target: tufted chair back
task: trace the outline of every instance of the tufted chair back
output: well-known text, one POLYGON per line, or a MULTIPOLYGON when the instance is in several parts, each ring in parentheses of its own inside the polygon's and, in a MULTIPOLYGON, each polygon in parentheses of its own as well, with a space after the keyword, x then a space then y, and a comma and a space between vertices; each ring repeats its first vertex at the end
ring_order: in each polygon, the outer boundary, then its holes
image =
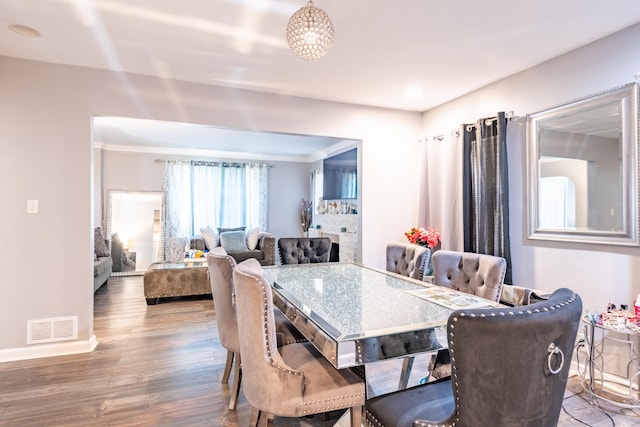
POLYGON ((486 299, 498 302, 500 297, 506 271, 506 261, 503 257, 465 252, 458 252, 441 250, 434 253, 432 257, 433 275, 433 281, 435 285, 443 286, 463 292, 480 296, 486 299))
POLYGON ((452 378, 370 399, 366 404, 367 426, 384 427, 414 427, 439 426, 472 427, 481 426, 504 427, 544 427, 557 425, 565 391, 582 310, 581 297, 569 289, 563 288, 555 291, 548 300, 530 305, 520 310, 512 308, 484 308, 453 311, 448 320, 447 335, 452 357, 452 378))
POLYGON ((331 239, 327 237, 311 238, 301 238, 279 238, 278 245, 282 264, 300 264, 311 263, 328 262, 330 257, 331 247, 331 239))
POLYGON ((428 248, 421 246, 407 243, 391 242, 386 245, 386 270, 392 272, 408 277, 420 280, 423 280, 424 274, 428 266, 431 256, 431 252, 428 248))
POLYGON ((337 370, 308 342, 300 342, 278 347, 276 343, 272 290, 270 284, 264 276, 259 262, 253 258, 239 263, 233 274, 235 286, 238 318, 242 319, 238 326, 244 376, 244 394, 253 409, 252 420, 262 421, 266 427, 269 415, 288 417, 298 417, 335 410, 351 408, 352 427, 361 426, 361 413, 365 395, 364 383, 359 377, 348 369, 337 370))

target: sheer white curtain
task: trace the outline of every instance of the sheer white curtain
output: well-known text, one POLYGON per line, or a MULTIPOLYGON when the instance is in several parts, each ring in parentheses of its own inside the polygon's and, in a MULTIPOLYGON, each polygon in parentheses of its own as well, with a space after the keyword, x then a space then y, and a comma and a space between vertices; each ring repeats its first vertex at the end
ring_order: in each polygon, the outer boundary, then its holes
POLYGON ((268 164, 259 164, 168 161, 165 166, 164 185, 166 194, 165 203, 166 220, 165 251, 167 261, 183 259, 185 245, 192 235, 200 234, 200 229, 210 225, 213 229, 220 227, 226 228, 244 226, 248 229, 256 227, 266 231, 267 217, 267 194, 268 164))
POLYGON ((247 185, 245 191, 245 198, 247 218, 247 225, 254 227, 259 227, 261 231, 266 231, 267 223, 268 189, 268 165, 264 164, 247 164, 246 169, 247 185))
POLYGON ((424 146, 425 165, 422 172, 422 182, 420 200, 422 200, 419 209, 419 227, 432 228, 440 232, 442 249, 458 251, 462 251, 464 244, 464 236, 462 208, 463 149, 462 138, 457 134, 452 134, 441 140, 429 139, 424 146))
POLYGON ((166 163, 164 174, 163 186, 165 194, 165 226, 164 228, 165 260, 180 260, 184 258, 184 250, 191 232, 191 194, 190 190, 191 182, 191 163, 183 161, 172 161, 166 163))
POLYGON ((216 195, 222 195, 221 166, 218 164, 194 163, 192 166, 192 183, 189 184, 192 195, 192 206, 191 211, 193 218, 193 223, 190 230, 191 234, 199 234, 199 230, 209 225, 213 227, 220 223, 220 219, 219 215, 222 199, 216 195))
POLYGON ((357 198, 357 172, 352 169, 338 169, 336 172, 336 185, 340 190, 339 194, 341 194, 342 198, 349 199, 353 199, 357 198))

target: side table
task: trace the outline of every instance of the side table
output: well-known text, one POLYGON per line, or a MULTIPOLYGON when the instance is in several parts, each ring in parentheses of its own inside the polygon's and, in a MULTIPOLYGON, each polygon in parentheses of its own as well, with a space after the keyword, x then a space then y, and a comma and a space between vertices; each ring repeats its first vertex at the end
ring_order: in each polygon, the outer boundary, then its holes
POLYGON ((583 369, 581 369, 581 351, 576 351, 579 369, 583 388, 595 398, 601 399, 619 407, 632 408, 640 408, 640 359, 639 346, 640 332, 626 328, 622 329, 614 328, 595 323, 584 317, 583 319, 586 345, 583 347, 587 354, 583 369), (626 348, 625 354, 619 354, 624 357, 626 364, 626 372, 622 375, 605 370, 605 349, 608 342, 610 346, 615 342, 626 348))

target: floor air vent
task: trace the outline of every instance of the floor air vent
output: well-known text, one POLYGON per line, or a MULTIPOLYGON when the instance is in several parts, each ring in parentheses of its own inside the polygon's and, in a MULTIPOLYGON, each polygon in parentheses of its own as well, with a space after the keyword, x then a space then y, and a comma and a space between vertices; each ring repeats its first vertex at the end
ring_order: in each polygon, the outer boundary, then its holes
POLYGON ((44 319, 32 320, 28 320, 27 329, 27 344, 31 344, 71 340, 77 339, 77 316, 65 317, 44 319))

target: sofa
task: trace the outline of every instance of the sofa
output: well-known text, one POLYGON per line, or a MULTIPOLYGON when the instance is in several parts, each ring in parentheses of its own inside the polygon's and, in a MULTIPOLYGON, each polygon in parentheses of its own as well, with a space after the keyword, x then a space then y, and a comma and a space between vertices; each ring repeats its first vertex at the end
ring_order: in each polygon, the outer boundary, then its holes
POLYGON ((136 253, 124 249, 124 246, 117 233, 113 233, 111 240, 111 256, 113 264, 112 269, 113 272, 128 272, 136 270, 136 253))
MULTIPOLYGON (((244 248, 240 250, 226 249, 224 242, 224 238, 221 238, 222 233, 218 234, 218 239, 216 243, 211 244, 224 247, 228 254, 231 256, 239 263, 250 258, 257 259, 262 266, 275 265, 275 254, 276 240, 274 236, 269 233, 262 232, 257 235, 257 244, 254 249, 244 248)), ((214 248, 206 244, 207 243, 203 235, 191 236, 189 248, 202 251, 207 251, 214 248)), ((239 230, 228 230, 230 231, 245 231, 239 230)))
POLYGON ((109 245, 105 238, 101 227, 94 227, 94 293, 107 282, 112 272, 112 266, 113 264, 109 247, 109 245))
POLYGON ((111 256, 102 256, 100 257, 95 257, 94 262, 94 293, 102 286, 107 283, 112 271, 112 260, 111 256))

